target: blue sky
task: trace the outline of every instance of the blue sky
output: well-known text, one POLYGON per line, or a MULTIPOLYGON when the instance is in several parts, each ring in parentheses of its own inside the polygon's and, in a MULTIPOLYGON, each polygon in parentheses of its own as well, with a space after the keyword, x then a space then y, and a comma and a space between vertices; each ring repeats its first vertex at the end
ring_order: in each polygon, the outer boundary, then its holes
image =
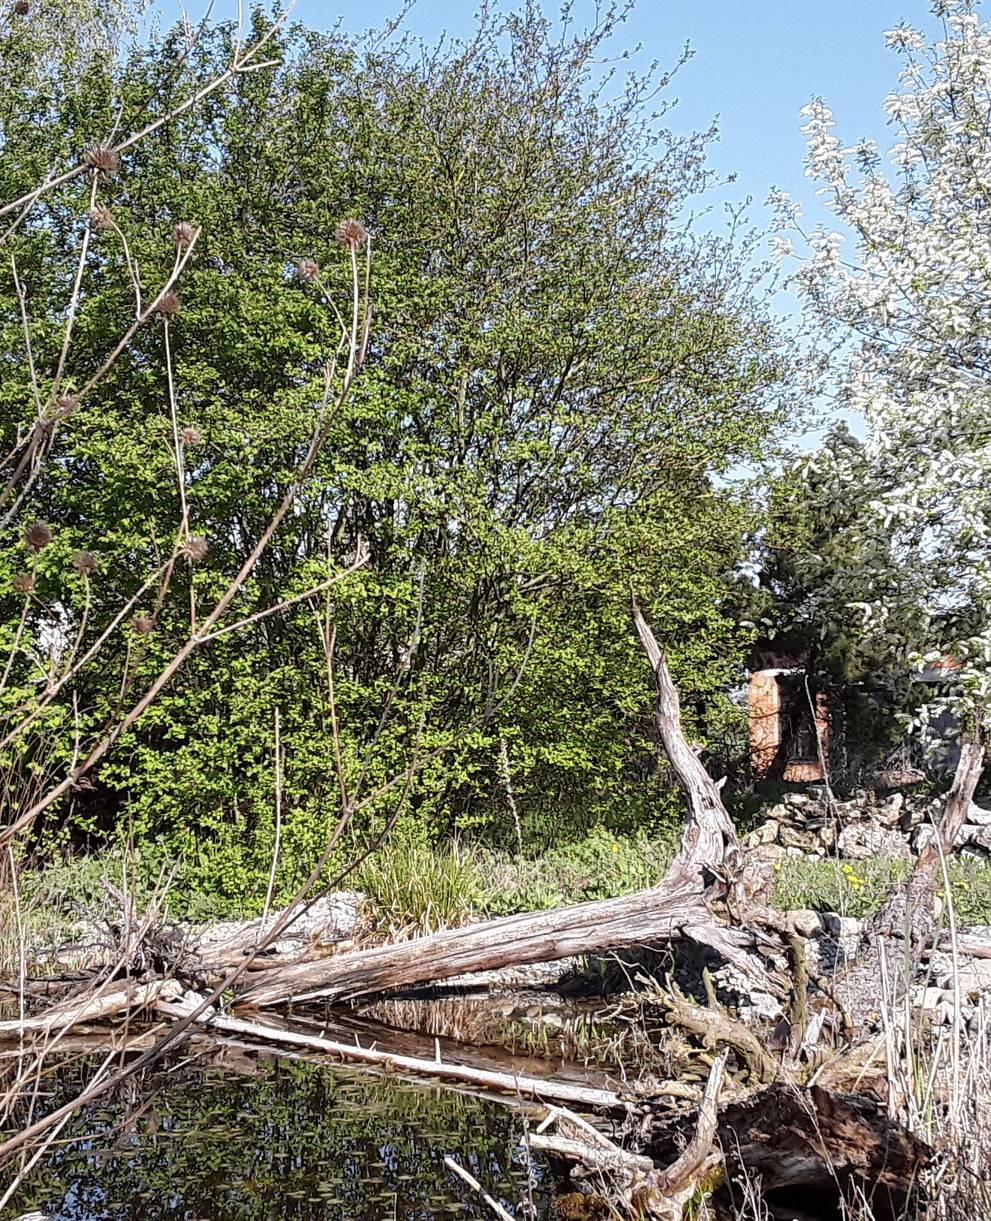
MULTIPOLYGON (((709 214, 699 223, 716 227, 724 223, 722 203, 753 197, 752 220, 764 226, 770 218, 763 202, 772 186, 784 189, 801 203, 808 221, 830 221, 803 172, 804 145, 799 110, 814 95, 822 96, 835 112, 840 139, 851 145, 864 136, 874 137, 885 150, 892 141, 882 109, 882 99, 896 85, 899 57, 885 47, 883 32, 904 20, 930 34, 939 32, 928 0, 640 0, 617 40, 617 48, 641 46, 633 62, 644 67, 653 60, 672 65, 687 42, 695 56, 678 74, 670 92, 679 102, 664 121, 678 133, 704 128, 716 117, 721 135, 710 151, 710 164, 723 175, 736 174, 736 183, 712 193, 709 214)), ((401 0, 297 0, 292 16, 318 30, 340 25, 351 33, 380 28, 401 9, 401 0)), ((444 33, 457 38, 471 32, 476 5, 452 0, 415 0, 401 28, 432 43, 444 33)), ((797 312, 797 301, 787 291, 776 298, 777 312, 786 317, 797 312)), ((575 0, 575 21, 592 18, 595 0, 575 0)), ((214 19, 236 13, 236 0, 214 0, 214 19)), ((162 14, 175 14, 177 0, 162 0, 162 14)), ((542 0, 545 13, 557 15, 557 0, 542 0)), ((187 0, 189 16, 196 18, 203 12, 187 0)), ((500 0, 502 7, 514 7, 514 0, 500 0)))
MULTIPOLYGON (((875 136, 886 147, 887 133, 881 108, 882 98, 894 85, 899 60, 884 47, 883 32, 903 19, 930 32, 937 28, 926 0, 641 0, 626 25, 622 43, 641 46, 639 64, 673 62, 687 41, 696 55, 677 77, 672 91, 679 104, 666 121, 679 132, 702 127, 718 115, 721 136, 711 153, 711 162, 722 174, 737 173, 737 183, 726 191, 726 198, 754 197, 757 220, 764 215, 761 205, 771 186, 782 187, 804 203, 816 206, 801 167, 804 153, 799 111, 812 95, 822 95, 838 116, 840 137, 850 144, 863 135, 875 136)), ((293 17, 317 29, 327 29, 339 23, 351 32, 379 28, 401 8, 400 0, 296 0, 293 17)), ((456 37, 471 31, 476 4, 459 0, 415 0, 402 28, 432 42, 445 32, 456 37)), ((236 0, 214 0, 213 17, 222 19, 236 11, 236 0)), ((595 0, 576 0, 577 19, 593 14, 595 0)), ((159 10, 166 17, 177 13, 177 0, 163 0, 159 10)), ((198 18, 207 6, 185 1, 190 17, 198 18)), ((559 9, 556 0, 546 0, 545 11, 554 16, 559 9)), ((513 7, 513 0, 501 0, 503 7, 513 7)))
MULTIPOLYGON (((673 90, 679 105, 667 121, 679 132, 702 127, 718 114, 721 136, 710 157, 716 169, 739 176, 727 195, 738 199, 751 195, 760 206, 772 184, 783 188, 802 201, 812 203, 812 193, 802 171, 804 148, 798 112, 812 95, 822 95, 838 116, 840 137, 851 143, 868 134, 887 144, 881 100, 894 84, 899 61, 884 45, 883 32, 903 19, 930 32, 936 28, 927 0, 641 0, 626 25, 624 42, 641 45, 640 62, 672 63, 687 41, 696 54, 676 79, 673 90)), ((355 32, 380 26, 397 12, 402 0, 298 0, 293 16, 309 25, 326 29, 340 21, 345 29, 355 32)), ((470 31, 476 4, 446 0, 415 0, 403 27, 431 42, 445 32, 461 36, 470 31)), ((577 16, 594 12, 591 0, 577 0, 577 16)), ((557 0, 547 0, 545 12, 557 14, 557 0)), ((231 0, 219 0, 214 14, 222 13, 231 0)))

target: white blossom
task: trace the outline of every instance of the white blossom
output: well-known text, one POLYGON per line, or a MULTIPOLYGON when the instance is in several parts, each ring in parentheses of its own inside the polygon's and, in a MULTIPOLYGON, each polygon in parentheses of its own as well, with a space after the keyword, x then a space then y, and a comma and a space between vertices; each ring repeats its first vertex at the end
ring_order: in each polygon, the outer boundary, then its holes
MULTIPOLYGON (((991 695, 991 35, 991 26, 979 19, 974 0, 939 0, 932 10, 945 21, 946 35, 929 45, 919 31, 904 25, 885 33, 886 42, 903 61, 896 88, 882 103, 896 131, 886 171, 873 146, 842 144, 834 115, 823 99, 813 99, 802 111, 807 147, 806 170, 849 238, 823 227, 811 233, 793 279, 812 327, 842 353, 838 382, 843 406, 862 414, 868 429, 865 451, 875 490, 866 509, 875 530, 891 541, 886 553, 900 567, 899 596, 914 603, 931 630, 936 655, 954 657, 957 680, 951 700, 960 712, 981 714, 991 695)), ((845 603, 861 613, 865 630, 885 638, 898 616, 871 591, 893 586, 871 571, 849 572, 845 603)), ((832 465, 838 496, 858 493, 850 471, 843 473, 842 451, 831 450, 818 469, 832 465)), ((789 228, 788 198, 778 192, 772 202, 782 227, 789 228)), ((785 258, 792 250, 782 236, 774 248, 785 258)))

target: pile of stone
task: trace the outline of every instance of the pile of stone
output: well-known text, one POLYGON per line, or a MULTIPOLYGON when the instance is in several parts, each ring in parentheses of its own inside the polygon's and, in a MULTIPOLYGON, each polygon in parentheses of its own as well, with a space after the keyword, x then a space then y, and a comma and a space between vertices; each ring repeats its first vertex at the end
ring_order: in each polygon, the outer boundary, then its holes
MULTIPOLYGON (((787 793, 780 804, 770 807, 762 824, 744 838, 745 845, 755 849, 763 859, 776 860, 788 857, 866 859, 877 857, 889 859, 910 859, 932 840, 944 799, 898 792, 883 795, 869 789, 855 794, 850 800, 829 803, 825 792, 820 788, 787 793)), ((962 854, 991 859, 991 812, 973 803, 955 846, 962 854)))

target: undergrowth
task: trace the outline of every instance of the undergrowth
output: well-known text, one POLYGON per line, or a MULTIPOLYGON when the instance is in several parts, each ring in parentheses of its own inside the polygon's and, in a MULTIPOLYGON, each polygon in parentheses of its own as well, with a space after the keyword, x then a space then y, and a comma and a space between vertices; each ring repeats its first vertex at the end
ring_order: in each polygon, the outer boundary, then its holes
MULTIPOLYGON (((362 862, 344 884, 365 893, 384 933, 393 939, 427 933, 490 916, 546 909, 619 895, 655 884, 664 876, 676 849, 675 835, 627 836, 596 828, 580 841, 559 846, 537 855, 515 854, 454 838, 432 846, 395 837, 362 862)), ((19 915, 9 883, 0 888, 0 974, 16 973, 19 957, 18 918, 29 946, 48 945, 71 936, 76 924, 98 920, 114 903, 105 884, 129 891, 140 910, 165 888, 169 891, 163 907, 173 919, 249 918, 260 912, 256 896, 218 907, 211 896, 190 893, 182 883, 182 862, 171 862, 155 847, 78 856, 37 869, 23 869, 19 879, 19 915)), ((907 876, 909 862, 881 859, 846 861, 795 857, 775 865, 771 902, 782 909, 807 908, 863 919, 877 909, 890 886, 907 876)), ((991 924, 991 864, 957 857, 948 865, 957 920, 964 925, 991 924)))

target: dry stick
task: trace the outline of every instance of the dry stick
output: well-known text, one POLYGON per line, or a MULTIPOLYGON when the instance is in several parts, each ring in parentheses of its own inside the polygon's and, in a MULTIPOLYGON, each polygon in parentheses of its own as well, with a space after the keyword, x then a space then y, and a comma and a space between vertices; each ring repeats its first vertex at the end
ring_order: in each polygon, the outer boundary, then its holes
POLYGON ((129 344, 141 326, 153 316, 165 296, 178 280, 190 259, 196 244, 202 232, 202 227, 197 227, 188 243, 181 253, 177 252, 176 260, 172 271, 152 301, 135 319, 129 326, 111 352, 78 392, 77 398, 81 400, 99 383, 129 344))
POLYGON ((600 1173, 609 1174, 625 1171, 641 1176, 656 1169, 655 1164, 646 1156, 630 1153, 615 1146, 610 1149, 597 1147, 580 1140, 555 1134, 550 1135, 534 1133, 529 1138, 529 1144, 533 1149, 581 1163, 600 1173))
POLYGON ((88 218, 95 206, 100 172, 94 168, 92 175, 89 204, 76 272, 70 297, 64 334, 58 362, 49 396, 49 403, 56 400, 63 376, 78 312, 83 276, 93 228, 88 218))
POLYGON ((117 223, 112 214, 110 214, 110 224, 121 240, 125 256, 126 265, 131 279, 135 294, 135 317, 140 317, 142 311, 140 273, 136 262, 132 257, 126 237, 123 231, 117 223))
POLYGON ((263 1022, 247 1020, 201 1010, 202 998, 197 994, 187 995, 178 1000, 164 1000, 155 1003, 156 1009, 165 1015, 182 1018, 192 1017, 196 1024, 205 1029, 248 1036, 275 1044, 297 1047, 383 1068, 387 1071, 407 1072, 422 1077, 448 1079, 505 1091, 515 1096, 538 1098, 558 1098, 581 1105, 611 1109, 624 1109, 627 1105, 615 1092, 594 1087, 478 1068, 388 1052, 289 1030, 263 1022))
POLYGON ((170 337, 170 319, 165 317, 163 327, 167 388, 173 436, 174 455, 180 503, 181 518, 179 529, 179 542, 187 540, 189 536, 189 516, 185 484, 186 480, 183 458, 183 448, 180 440, 170 337))
POLYGON ((31 601, 31 595, 25 593, 19 620, 2 675, 0 675, 0 691, 4 690, 19 649, 31 601))
POLYGON ((500 735, 500 767, 501 777, 509 808, 513 819, 519 854, 523 854, 523 834, 513 788, 507 741, 505 735, 500 735))
POLYGON ((362 553, 348 568, 299 594, 283 600, 277 605, 260 611, 201 637, 201 643, 209 643, 232 632, 240 630, 272 615, 283 611, 294 605, 329 589, 367 564, 370 558, 367 553, 362 553))
MULTIPOLYGON (((9 845, 7 854, 10 873, 18 946, 18 1022, 23 1023, 25 1016, 25 1003, 27 979, 27 952, 21 907, 20 888, 16 861, 12 845, 9 845)), ((23 1053, 23 1040, 20 1040, 20 1049, 23 1053)))
POLYGON ((322 623, 315 607, 313 612, 317 628, 323 647, 327 675, 328 701, 335 768, 338 782, 338 788, 342 812, 348 810, 350 801, 348 790, 347 777, 343 761, 343 753, 339 729, 334 671, 334 655, 337 627, 330 620, 330 597, 329 590, 325 602, 325 619, 322 623), (326 634, 324 627, 326 622, 326 634))
MULTIPOLYGON (((270 27, 240 60, 236 60, 230 67, 207 83, 185 101, 112 147, 111 151, 118 153, 123 152, 196 105, 236 76, 272 66, 273 61, 253 62, 261 50, 271 39, 287 18, 290 9, 286 9, 278 16, 270 27)), ((84 161, 70 169, 46 180, 38 186, 11 202, 0 207, 0 217, 28 208, 46 193, 72 180, 91 167, 84 161)), ((9 236, 10 230, 0 237, 0 243, 9 236)))
POLYGON ((278 865, 281 843, 282 815, 282 767, 280 721, 280 710, 277 705, 274 710, 274 735, 275 767, 274 788, 275 840, 268 884, 259 932, 263 933, 270 912, 278 865))
POLYGON ((674 1163, 651 1177, 651 1185, 665 1195, 674 1195, 685 1188, 704 1163, 712 1147, 718 1123, 718 1104, 723 1076, 729 1052, 725 1047, 713 1062, 699 1111, 695 1132, 687 1147, 674 1163))
POLYGON ((30 378, 37 412, 40 419, 43 412, 40 390, 34 361, 29 322, 26 304, 26 295, 18 275, 15 254, 11 252, 10 259, 13 278, 20 311, 30 378))
POLYGON ((501 1221, 515 1221, 511 1214, 488 1193, 484 1189, 476 1178, 449 1156, 444 1156, 444 1165, 460 1178, 479 1195, 482 1200, 501 1221))
POLYGON ((948 920, 951 952, 954 1006, 951 1041, 951 1123, 954 1127, 959 1123, 961 1095, 960 1088, 960 1056, 963 1033, 962 1024, 963 1008, 960 981, 956 915, 945 849, 941 839, 936 839, 948 920))
MULTIPOLYGON (((88 572, 84 568, 81 573, 84 585, 84 603, 79 625, 72 645, 65 660, 65 665, 71 669, 79 653, 89 620, 89 616, 92 606, 92 589, 88 572)), ((57 661, 53 659, 52 669, 46 689, 47 690, 57 681, 55 677, 63 661, 60 657, 57 661)))

